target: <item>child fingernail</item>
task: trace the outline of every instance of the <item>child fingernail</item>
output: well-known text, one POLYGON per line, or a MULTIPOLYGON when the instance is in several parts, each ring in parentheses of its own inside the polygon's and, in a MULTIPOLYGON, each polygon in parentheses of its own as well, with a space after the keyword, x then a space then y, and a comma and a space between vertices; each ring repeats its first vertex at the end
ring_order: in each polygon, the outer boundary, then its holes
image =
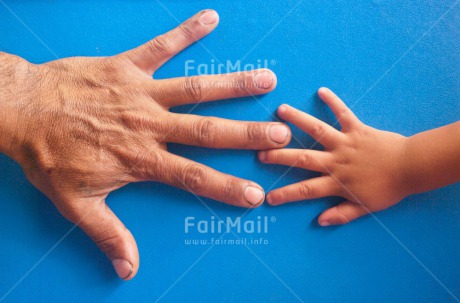
POLYGON ((218 15, 216 11, 212 10, 207 10, 203 12, 199 19, 202 24, 207 25, 208 25, 212 24, 216 22, 218 18, 218 15))
POLYGON ((265 151, 260 151, 258 154, 258 156, 259 160, 263 162, 264 161, 265 161, 267 156, 265 151))
POLYGON ((264 197, 265 195, 264 191, 260 188, 252 185, 248 185, 244 190, 244 196, 247 202, 253 206, 257 205, 263 202, 264 197))
POLYGON ((283 104, 284 105, 280 105, 277 112, 278 112, 278 115, 281 115, 286 112, 287 108, 287 106, 283 104))
POLYGON ((332 225, 331 224, 329 221, 325 220, 324 221, 320 221, 319 224, 320 225, 324 227, 332 225))
POLYGON ((289 133, 289 129, 286 126, 278 124, 277 124, 270 126, 269 133, 270 139, 273 141, 277 143, 284 143, 288 137, 289 133))

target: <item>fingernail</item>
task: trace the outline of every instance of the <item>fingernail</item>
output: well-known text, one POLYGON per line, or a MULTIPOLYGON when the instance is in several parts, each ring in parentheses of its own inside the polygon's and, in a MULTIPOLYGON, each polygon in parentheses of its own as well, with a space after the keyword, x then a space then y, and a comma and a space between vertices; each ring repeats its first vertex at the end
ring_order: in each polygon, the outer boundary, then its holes
POLYGON ((326 220, 324 221, 320 221, 319 223, 320 225, 325 227, 330 225, 332 224, 328 221, 326 220))
POLYGON ((283 104, 284 105, 280 105, 278 109, 278 115, 281 115, 285 113, 287 109, 287 106, 283 104))
POLYGON ((207 25, 208 25, 212 24, 216 22, 218 18, 218 15, 216 11, 212 10, 207 10, 203 12, 199 19, 202 24, 207 25))
POLYGON ((266 152, 264 151, 260 151, 258 154, 258 156, 259 160, 263 162, 264 160, 265 162, 266 156, 266 152))
POLYGON ((267 89, 271 87, 273 83, 274 79, 273 75, 271 72, 265 71, 261 71, 263 72, 258 72, 254 77, 254 84, 259 88, 267 89))
POLYGON ((112 262, 114 268, 117 274, 121 279, 125 279, 129 277, 132 273, 133 270, 132 267, 131 263, 126 260, 122 259, 113 259, 112 262))
POLYGON ((286 126, 278 124, 277 124, 270 126, 269 132, 269 136, 271 140, 277 143, 284 143, 288 137, 289 133, 289 129, 286 126))
POLYGON ((249 185, 244 189, 244 196, 247 202, 253 206, 262 203, 265 195, 264 191, 260 188, 255 186, 249 185))
POLYGON ((325 87, 321 87, 318 89, 318 93, 326 93, 328 89, 325 87))

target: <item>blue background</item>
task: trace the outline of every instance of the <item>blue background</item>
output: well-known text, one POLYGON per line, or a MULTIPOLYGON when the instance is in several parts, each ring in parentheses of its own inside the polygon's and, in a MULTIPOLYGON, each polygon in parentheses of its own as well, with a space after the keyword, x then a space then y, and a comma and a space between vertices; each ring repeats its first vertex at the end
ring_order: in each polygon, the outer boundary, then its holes
MULTIPOLYGON (((137 277, 128 283, 117 278, 109 261, 85 235, 60 216, 51 203, 26 181, 19 166, 4 156, 0 156, 0 297, 7 302, 46 300, 75 302, 90 301, 150 301, 293 302, 457 302, 460 297, 460 203, 460 184, 410 197, 391 209, 363 218, 343 227, 320 228, 315 222, 318 213, 341 200, 333 198, 302 202, 274 208, 266 205, 249 212, 206 199, 199 201, 192 194, 159 184, 149 183, 132 184, 110 195, 108 204, 136 237, 142 262, 137 277), (269 224, 269 233, 260 235, 239 234, 247 238, 260 236, 269 241, 269 245, 185 245, 184 240, 193 237, 209 239, 212 235, 184 234, 184 219, 189 216, 204 220, 214 216, 235 218, 244 215, 243 221, 261 216, 275 217, 276 222, 269 224)), ((270 94, 256 99, 246 98, 198 105, 192 113, 244 120, 272 120, 271 115, 280 103, 289 103, 330 123, 334 122, 333 114, 316 98, 315 91, 321 86, 328 86, 344 99, 364 122, 375 127, 409 135, 460 120, 460 6, 457 1, 389 1, 373 0, 339 1, 250 1, 19 1, 0 1, 0 50, 19 55, 35 63, 71 56, 102 56, 115 54, 138 45, 175 26, 199 10, 210 7, 219 11, 221 22, 215 32, 176 57, 157 73, 158 78, 183 76, 185 60, 193 59, 198 63, 235 61, 244 57, 243 64, 268 59, 268 66, 278 75, 278 88, 270 94)), ((314 176, 311 172, 293 169, 277 182, 287 167, 260 165, 253 151, 222 151, 170 144, 171 151, 211 166, 219 170, 256 181, 267 190, 314 176)), ((314 141, 295 129, 293 134, 309 147, 314 141)), ((184 106, 174 111, 187 112, 192 107, 184 106)), ((226 234, 223 239, 235 239, 234 234, 226 234)), ((300 146, 293 140, 292 147, 300 146)))

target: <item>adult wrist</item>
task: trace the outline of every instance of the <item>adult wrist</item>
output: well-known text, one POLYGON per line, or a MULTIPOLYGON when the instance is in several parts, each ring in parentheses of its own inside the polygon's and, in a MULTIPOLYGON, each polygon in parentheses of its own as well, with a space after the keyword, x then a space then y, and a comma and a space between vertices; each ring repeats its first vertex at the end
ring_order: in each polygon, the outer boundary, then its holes
POLYGON ((19 158, 21 147, 25 133, 26 128, 25 121, 20 113, 30 102, 30 80, 29 82, 31 64, 22 58, 12 55, 0 52, 0 153, 3 153, 16 160, 19 158))

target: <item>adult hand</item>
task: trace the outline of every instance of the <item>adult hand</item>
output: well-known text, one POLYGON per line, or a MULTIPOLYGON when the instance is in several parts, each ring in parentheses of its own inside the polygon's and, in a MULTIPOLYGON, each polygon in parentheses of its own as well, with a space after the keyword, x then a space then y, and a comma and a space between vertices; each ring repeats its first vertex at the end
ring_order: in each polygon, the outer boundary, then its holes
POLYGON ((40 190, 48 196, 65 217, 82 228, 107 255, 121 279, 131 279, 136 275, 139 265, 138 250, 133 236, 104 202, 108 194, 130 182, 145 181, 157 181, 184 189, 203 196, 241 207, 256 207, 264 201, 264 191, 255 183, 221 173, 203 165, 167 152, 166 142, 179 143, 214 148, 255 149, 283 148, 290 140, 290 132, 286 125, 279 123, 236 122, 231 120, 168 112, 171 107, 192 103, 267 93, 276 87, 276 77, 270 70, 264 70, 222 75, 197 76, 154 81, 151 75, 167 61, 192 43, 210 33, 218 25, 218 14, 210 9, 197 14, 173 30, 129 51, 115 56, 94 58, 82 57, 69 58, 38 65, 31 64, 15 56, 0 53, 0 65, 7 74, 0 85, 3 129, 0 133, 3 151, 20 163, 28 179, 40 190))

